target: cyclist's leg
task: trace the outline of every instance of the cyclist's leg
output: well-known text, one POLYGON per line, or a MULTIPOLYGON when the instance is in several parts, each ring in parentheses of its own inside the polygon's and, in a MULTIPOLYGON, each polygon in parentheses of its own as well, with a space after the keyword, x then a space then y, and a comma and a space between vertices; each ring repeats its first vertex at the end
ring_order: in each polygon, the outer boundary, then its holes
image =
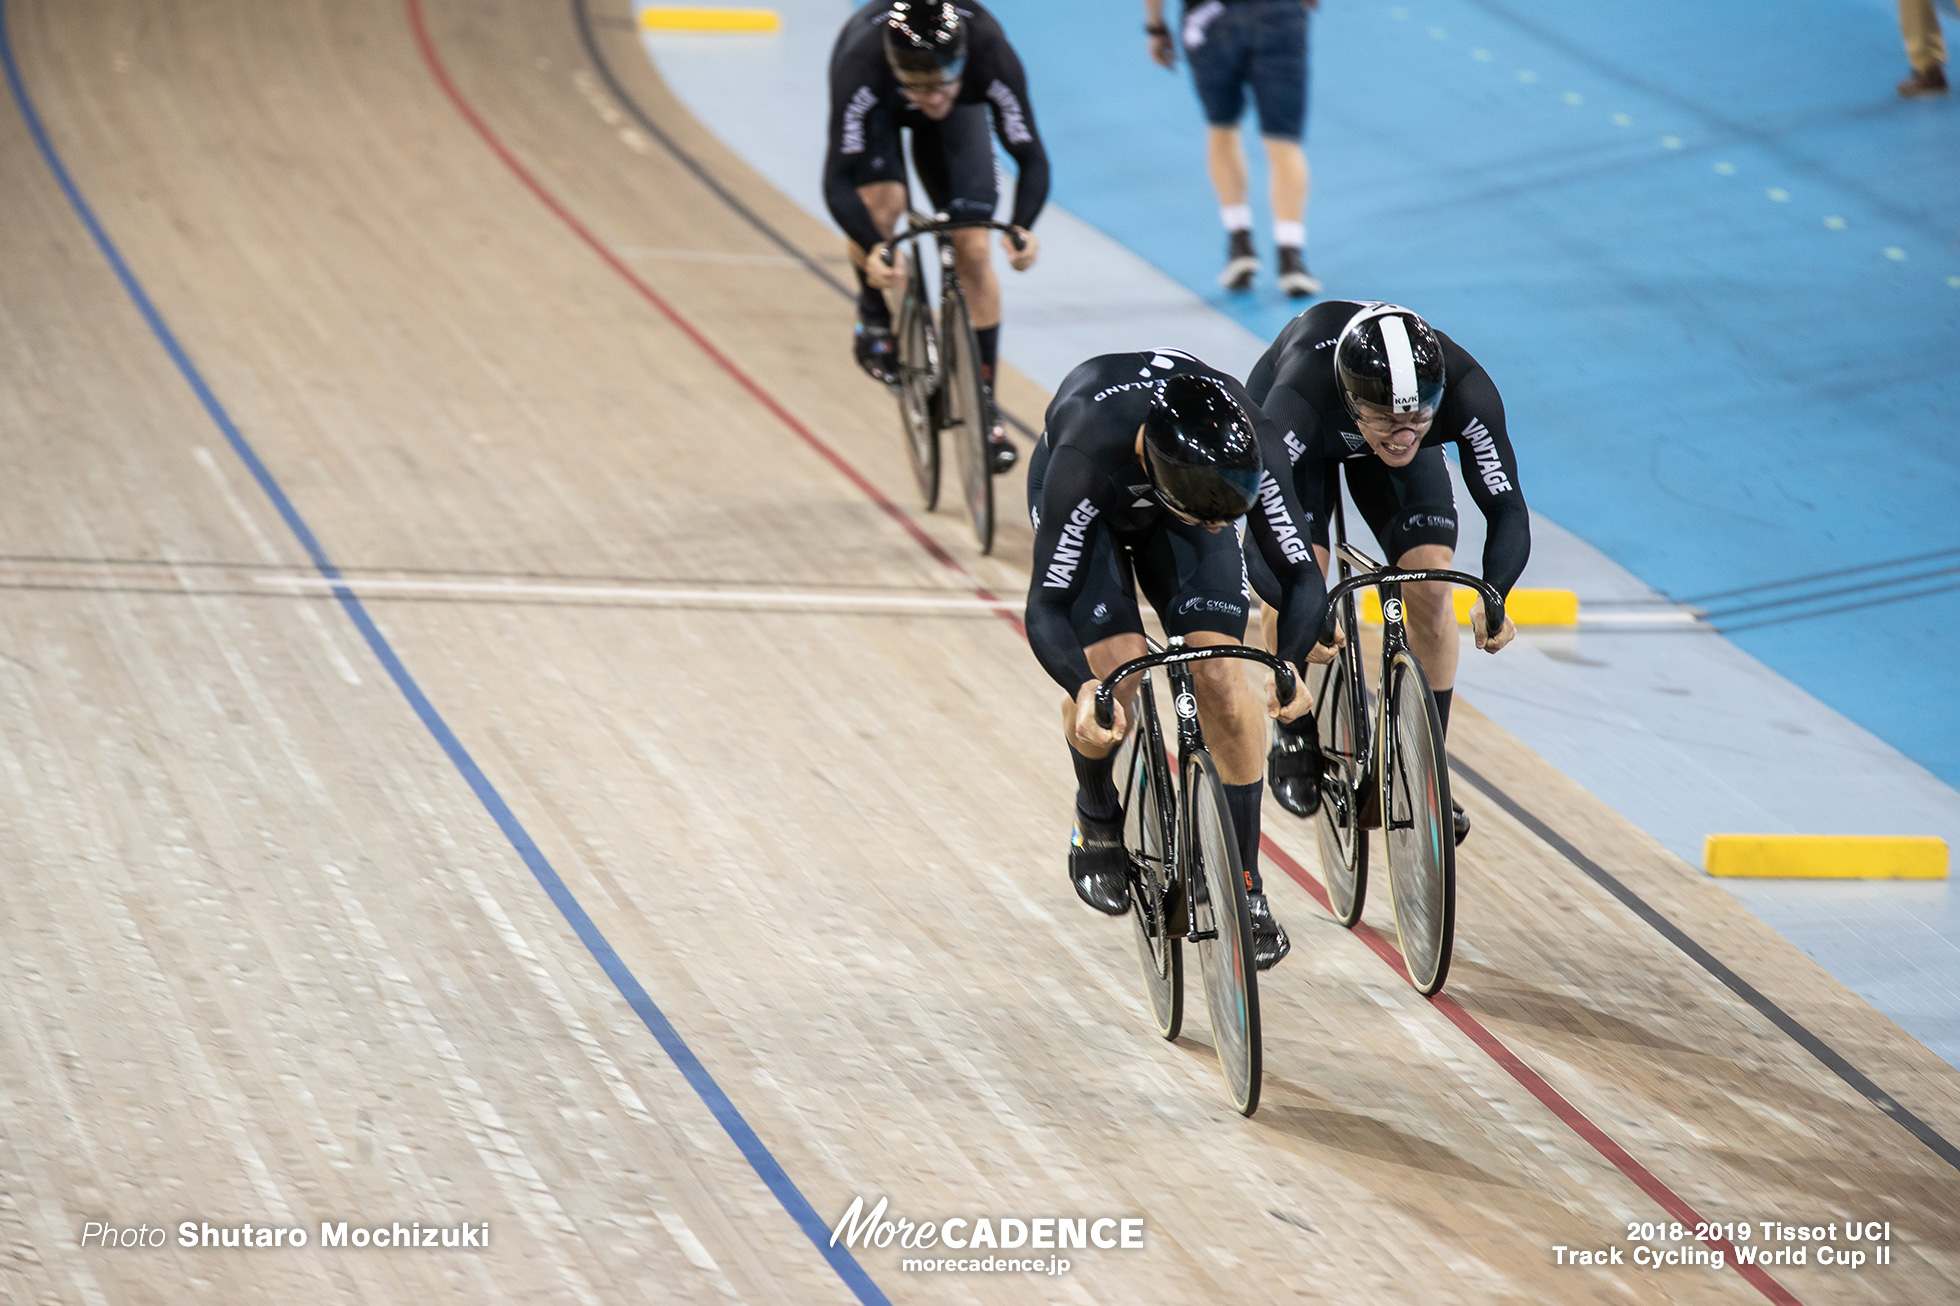
MULTIPOLYGON (((984 104, 958 107, 946 119, 932 125, 932 148, 928 149, 923 133, 915 133, 915 165, 935 207, 955 220, 990 221, 999 200, 991 121, 984 104)), ((991 231, 981 228, 956 232, 953 237, 957 269, 975 333, 985 385, 991 401, 998 356, 1002 312, 1000 290, 990 254, 991 231)), ((1015 454, 996 417, 990 423, 996 472, 1011 467, 1015 454)))
MULTIPOLYGON (((889 240, 906 208, 907 196, 904 169, 895 133, 868 127, 867 147, 856 169, 857 190, 881 236, 889 240)), ((878 379, 890 381, 894 374, 890 308, 883 292, 870 287, 865 278, 865 266, 869 253, 847 237, 847 251, 858 282, 858 319, 854 335, 854 351, 859 365, 878 379)))
MULTIPOLYGON (((1245 565, 1239 539, 1232 529, 1213 531, 1168 520, 1137 549, 1137 579, 1170 634, 1184 636, 1191 645, 1243 644, 1248 606, 1245 565)), ((1191 663, 1205 741, 1219 769, 1254 887, 1258 884, 1256 865, 1259 793, 1264 779, 1265 741, 1263 705, 1248 681, 1246 667, 1235 659, 1191 663)))
MULTIPOLYGON (((1365 462, 1350 466, 1350 487, 1363 478, 1371 483, 1368 491, 1373 511, 1368 520, 1387 557, 1400 567, 1412 569, 1453 567, 1458 521, 1446 460, 1440 448, 1427 448, 1408 466, 1394 470, 1365 462)), ((1444 583, 1416 583, 1402 588, 1409 642, 1431 686, 1446 731, 1461 642, 1453 606, 1453 587, 1444 583)))
MULTIPOLYGON (((1259 867, 1260 811, 1265 743, 1263 703, 1250 684, 1246 667, 1235 658, 1191 664, 1200 718, 1232 818, 1245 876, 1256 966, 1263 970, 1275 965, 1291 948, 1265 897, 1259 867)), ((1217 531, 1168 522, 1138 550, 1137 578, 1169 632, 1199 646, 1243 644, 1249 601, 1247 575, 1240 540, 1232 529, 1217 531)))
MULTIPOLYGON (((1108 914, 1121 915, 1129 908, 1128 861, 1122 847, 1121 797, 1115 782, 1115 746, 1091 744, 1075 735, 1076 703, 1071 697, 1062 702, 1063 731, 1076 776, 1075 821, 1069 858, 1070 880, 1084 903, 1108 914)), ((1085 563, 1086 581, 1070 615, 1094 676, 1105 679, 1115 668, 1147 651, 1125 549, 1105 531, 1100 533, 1085 563)), ((1126 720, 1134 721, 1136 686, 1131 686, 1122 701, 1126 720)))

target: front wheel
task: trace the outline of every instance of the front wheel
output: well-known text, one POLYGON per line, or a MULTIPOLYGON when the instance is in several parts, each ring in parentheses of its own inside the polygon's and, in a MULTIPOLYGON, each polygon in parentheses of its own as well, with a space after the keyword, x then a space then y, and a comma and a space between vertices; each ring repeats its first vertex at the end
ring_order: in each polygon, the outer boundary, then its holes
POLYGON ((1383 686, 1380 791, 1392 897, 1399 941, 1411 983, 1424 996, 1440 991, 1446 979, 1452 953, 1455 898, 1454 838, 1443 731, 1427 681, 1414 657, 1406 651, 1395 654, 1383 686))
POLYGON ((1184 881, 1192 886, 1195 944, 1219 1060, 1235 1109, 1249 1117, 1258 1106, 1262 1076, 1262 1046, 1258 996, 1244 872, 1235 831, 1216 769, 1209 755, 1201 751, 1188 758, 1184 773, 1185 822, 1180 851, 1188 869, 1184 881))
POLYGON ((932 410, 939 369, 937 342, 924 296, 916 277, 909 279, 900 304, 895 330, 899 379, 896 389, 908 457, 926 512, 935 509, 940 485, 941 463, 939 437, 932 410))
POLYGON ((1362 680, 1360 648, 1351 595, 1343 598, 1341 617, 1348 641, 1333 663, 1322 669, 1315 695, 1315 717, 1323 760, 1320 807, 1316 816, 1317 841, 1331 912, 1342 925, 1351 928, 1362 916, 1367 886, 1368 839, 1361 817, 1361 796, 1368 765, 1368 714, 1366 690, 1362 680))
POLYGON ((1183 961, 1179 936, 1173 929, 1179 891, 1174 876, 1174 795, 1148 676, 1138 697, 1139 722, 1131 735, 1125 775, 1124 843, 1130 859, 1134 910, 1131 914, 1139 961, 1157 1033, 1166 1040, 1175 1040, 1180 1033, 1183 1011, 1183 961))
POLYGON ((963 493, 980 553, 990 553, 994 535, 994 499, 990 448, 991 414, 977 343, 963 295, 950 287, 943 297, 940 332, 945 362, 942 392, 942 427, 950 436, 961 473, 963 493))

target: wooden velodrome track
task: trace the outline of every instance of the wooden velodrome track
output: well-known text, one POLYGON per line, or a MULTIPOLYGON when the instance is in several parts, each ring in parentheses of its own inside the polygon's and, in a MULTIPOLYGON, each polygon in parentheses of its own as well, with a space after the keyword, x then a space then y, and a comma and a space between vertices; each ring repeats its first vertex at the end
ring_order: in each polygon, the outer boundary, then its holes
MULTIPOLYGON (((715 1301, 1954 1302, 1960 1289, 1960 1076, 1466 705, 1454 736, 1477 833, 1466 849, 1453 999, 1428 1003, 1313 901, 1311 831, 1277 814, 1267 877, 1296 951, 1266 982, 1266 1102, 1249 1122, 1226 1106, 1199 1007, 1176 1046, 1146 1030, 1128 929, 1080 909, 1061 874, 1070 785, 1052 686, 977 588, 1017 598, 1030 543, 1006 482, 1001 556, 976 560, 958 518, 886 512, 913 503, 888 400, 846 362, 847 304, 688 170, 655 129, 832 276, 833 244, 676 108, 637 49, 623 0, 7 0, 3 14, 18 87, 131 280, 122 283, 16 109, 0 113, 0 1028, 0 1300, 12 1302, 715 1301), (858 1194, 909 1217, 1142 1216, 1145 1248, 1073 1251, 1066 1275, 903 1272, 898 1247, 831 1253, 826 1232, 858 1194), (1691 1212, 1711 1221, 1891 1222, 1889 1266, 1560 1267, 1554 1246, 1634 1248, 1624 1226, 1691 1212), (486 1250, 323 1249, 320 1221, 491 1224, 486 1250), (306 1227, 304 1250, 179 1249, 179 1221, 306 1227), (86 1222, 169 1227, 163 1248, 80 1247, 86 1222)), ((1010 376, 1008 404, 1032 418, 1043 397, 1010 376)))

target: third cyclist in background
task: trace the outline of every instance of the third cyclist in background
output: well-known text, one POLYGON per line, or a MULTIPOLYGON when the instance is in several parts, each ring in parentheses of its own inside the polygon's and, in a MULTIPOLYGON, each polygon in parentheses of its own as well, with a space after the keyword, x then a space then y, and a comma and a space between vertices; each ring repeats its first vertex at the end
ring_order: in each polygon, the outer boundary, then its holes
MULTIPOLYGON (((886 246, 909 202, 899 129, 910 129, 912 163, 933 208, 954 220, 990 221, 997 203, 994 134, 1020 169, 1011 221, 1025 242, 1018 250, 1002 236, 1009 263, 1018 272, 1033 266, 1039 247, 1030 229, 1047 199, 1050 167, 1029 106, 1024 68, 993 16, 972 0, 901 0, 890 4, 873 1, 848 18, 833 50, 829 74, 830 120, 824 179, 827 207, 845 233, 860 289, 854 353, 860 366, 876 379, 894 384, 896 349, 884 289, 902 284, 905 264, 886 265, 886 246)), ((954 233, 954 245, 991 403, 1001 317, 999 284, 989 257, 989 232, 983 227, 954 233)), ((994 471, 1012 467, 1016 454, 995 413, 989 427, 994 471)))
MULTIPOLYGON (((1310 171, 1302 145, 1307 109, 1308 69, 1308 12, 1319 0, 1186 0, 1179 33, 1208 123, 1207 162, 1228 237, 1227 263, 1218 280, 1229 291, 1249 290, 1259 268, 1247 195, 1247 166, 1239 135, 1248 89, 1256 105, 1267 158, 1279 288, 1293 299, 1319 295, 1322 283, 1307 270, 1304 254, 1310 171)), ((1177 46, 1164 17, 1164 0, 1144 0, 1150 56, 1167 69, 1175 66, 1177 46)))
MULTIPOLYGON (((1327 522, 1340 493, 1340 473, 1390 563, 1407 569, 1451 569, 1459 521, 1442 445, 1456 443, 1464 481, 1488 525, 1481 574, 1506 596, 1525 569, 1530 550, 1530 524, 1500 395, 1488 374, 1466 350, 1411 311, 1392 305, 1336 300, 1313 306, 1286 326, 1248 377, 1247 392, 1278 428, 1292 464, 1291 486, 1311 519, 1316 553, 1325 570, 1329 545, 1327 522)), ((1451 586, 1421 582, 1403 587, 1409 641, 1432 687, 1440 720, 1447 734, 1459 646, 1451 586)), ((1298 816, 1312 815, 1318 803, 1319 756, 1309 717, 1279 727, 1269 759, 1269 780, 1276 800, 1298 816)), ((1513 640, 1516 626, 1508 619, 1496 637, 1486 637, 1480 599, 1469 616, 1477 647, 1493 654, 1513 640)), ((1281 595, 1258 550, 1245 550, 1251 583, 1270 606, 1281 595)), ((1453 802, 1456 842, 1466 838, 1470 822, 1453 802)))

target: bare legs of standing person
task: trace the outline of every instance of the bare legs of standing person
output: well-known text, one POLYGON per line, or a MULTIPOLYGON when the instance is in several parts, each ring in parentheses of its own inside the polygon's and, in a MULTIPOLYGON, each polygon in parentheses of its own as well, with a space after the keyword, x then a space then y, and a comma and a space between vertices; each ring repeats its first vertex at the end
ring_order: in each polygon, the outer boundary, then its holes
MULTIPOLYGON (((1318 294, 1322 285, 1305 270, 1305 214, 1311 188, 1311 168, 1299 141, 1262 136, 1269 164, 1269 187, 1275 242, 1279 249, 1280 287, 1293 298, 1318 294)), ((1212 182, 1219 199, 1221 218, 1231 239, 1227 265, 1219 283, 1232 291, 1248 289, 1259 265, 1251 236, 1252 218, 1247 199, 1248 185, 1247 168, 1238 127, 1209 126, 1206 157, 1212 182)))

